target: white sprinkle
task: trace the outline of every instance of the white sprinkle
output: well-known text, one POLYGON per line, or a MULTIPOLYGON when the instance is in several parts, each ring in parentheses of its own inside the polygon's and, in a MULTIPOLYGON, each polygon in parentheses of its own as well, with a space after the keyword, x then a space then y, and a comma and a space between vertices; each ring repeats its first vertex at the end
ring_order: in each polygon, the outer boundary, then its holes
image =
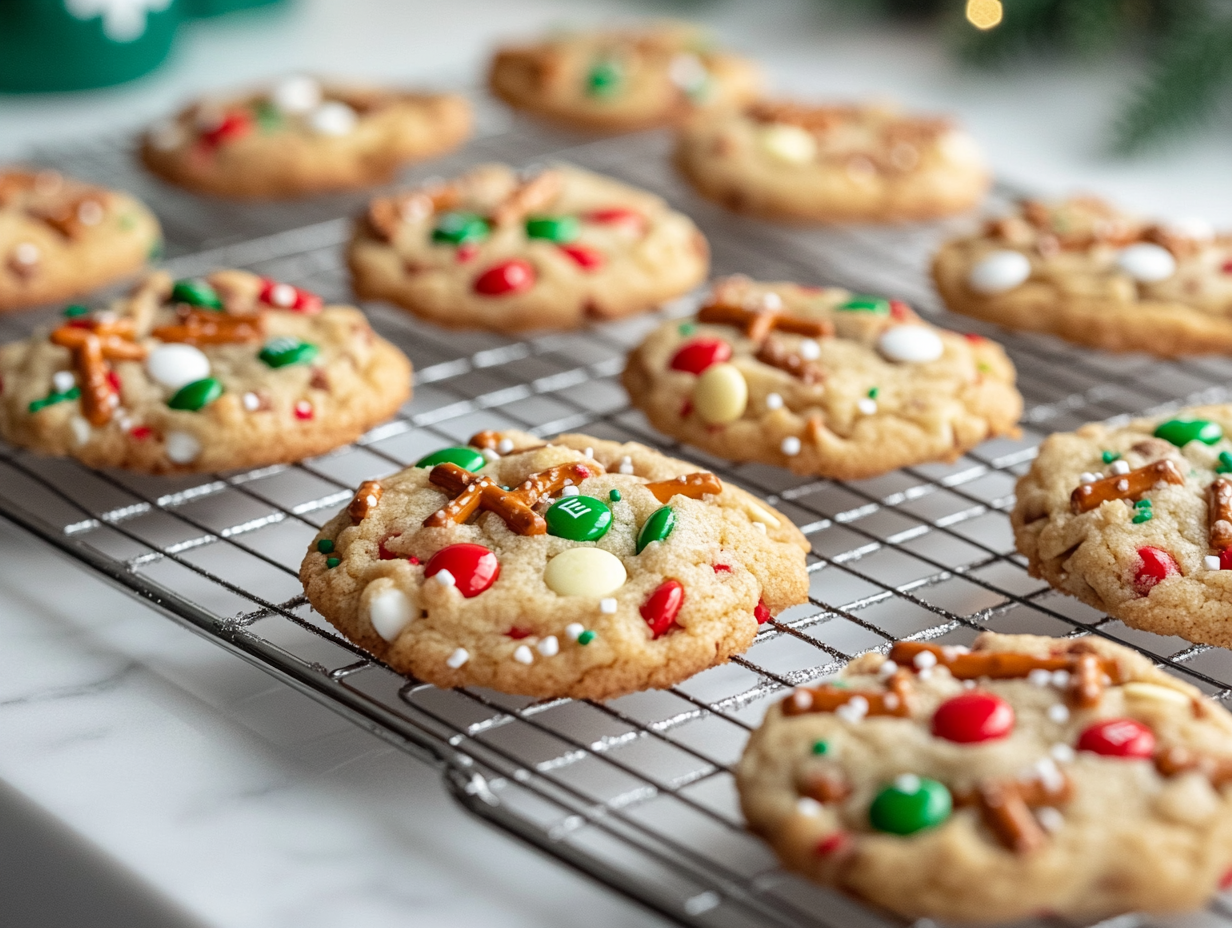
POLYGON ((490 463, 494 462, 500 459, 500 455, 495 451, 491 449, 482 449, 482 454, 486 460, 490 463))
POLYGON ((934 667, 937 663, 937 657, 932 651, 924 650, 917 653, 913 659, 913 665, 919 670, 928 669, 934 667))
POLYGON ((603 614, 615 614, 617 611, 618 603, 616 599, 612 597, 607 597, 600 600, 599 605, 600 612, 603 614))
POLYGON ((964 689, 971 690, 976 688, 976 681, 972 679, 968 679, 963 681, 963 685, 964 689))
POLYGON ((878 669, 879 676, 884 677, 891 677, 898 669, 897 663, 888 659, 882 663, 878 669))
POLYGON ((1112 463, 1111 468, 1112 473, 1116 475, 1124 475, 1129 473, 1130 469, 1129 464, 1123 460, 1117 460, 1112 463))
POLYGON ((794 456, 800 453, 802 445, 801 440, 795 436, 787 436, 782 441, 780 446, 782 453, 788 456, 794 456))
POLYGON ((366 504, 370 507, 375 507, 378 502, 377 496, 371 495, 366 496, 365 499, 366 504))
POLYGON ((894 783, 894 787, 902 792, 911 793, 917 792, 921 787, 921 781, 918 775, 912 774, 902 774, 895 778, 894 783))
POLYGON ((809 339, 803 339, 799 345, 798 352, 802 359, 811 361, 816 360, 820 357, 820 346, 815 340, 809 339))
POLYGON ((1054 760, 1059 763, 1069 763, 1073 761, 1075 757, 1075 751, 1070 745, 1063 743, 1056 743, 1050 748, 1049 753, 1054 760))
POLYGON ((508 438, 504 438, 499 441, 496 449, 499 454, 506 455, 510 453, 514 448, 514 444, 512 440, 508 438))
POLYGON ((275 85, 270 95, 272 101, 278 109, 286 113, 306 113, 317 107, 322 101, 322 89, 316 80, 303 75, 295 75, 283 79, 275 85))
POLYGON ((447 569, 441 569, 431 577, 440 585, 447 587, 452 587, 456 586, 456 579, 452 573, 447 569))
POLYGON ((37 245, 29 242, 22 242, 15 246, 13 250, 13 258, 18 264, 26 266, 34 265, 40 260, 41 252, 37 245))
POLYGON ((1070 673, 1066 670, 1056 670, 1051 675, 1051 679, 1052 685, 1060 689, 1064 689, 1068 687, 1070 682, 1070 673))
POLYGON ((810 797, 800 797, 796 803, 796 809, 799 814, 810 817, 814 817, 820 815, 825 807, 820 802, 810 797))
POLYGON ((308 117, 309 126, 318 134, 330 136, 344 136, 350 134, 354 129, 358 121, 358 116, 355 111, 344 103, 336 101, 330 101, 322 104, 308 117))
POLYGON ((296 300, 296 289, 287 283, 278 283, 270 290, 270 303, 275 306, 285 308, 293 306, 296 300))
POLYGON ((755 529, 759 530, 762 534, 766 534, 767 530, 765 523, 761 522, 753 522, 755 529))
POLYGON ((1121 251, 1117 259, 1118 266, 1138 282, 1147 283, 1159 282, 1167 279, 1175 273, 1177 266, 1176 260, 1168 250, 1156 244, 1143 242, 1131 245, 1121 251))
POLYGON ((1204 564, 1208 570, 1219 570, 1221 567, 1221 562, 1219 557, 1214 555, 1208 555, 1204 557, 1204 564))
POLYGON ((789 164, 803 164, 816 158, 817 144, 813 135, 801 127, 784 123, 776 123, 764 128, 761 137, 762 145, 768 153, 780 160, 789 164))
POLYGON ((855 696, 847 702, 838 707, 835 711, 835 715, 850 724, 859 724, 868 713, 869 705, 867 700, 862 696, 855 696))
POLYGON ((449 657, 446 661, 447 666, 453 669, 457 669, 464 665, 469 659, 469 653, 463 648, 457 648, 449 657))
POLYGON ((1034 768, 1035 774, 1048 792, 1053 793, 1058 792, 1065 786, 1065 778, 1052 758, 1043 758, 1035 763, 1034 768))
POLYGON ((60 393, 64 393, 73 388, 76 384, 76 379, 73 371, 62 370, 54 373, 52 379, 52 383, 54 391, 60 393))
POLYGON ((116 411, 113 417, 119 427, 123 431, 128 431, 135 425, 134 421, 127 413, 127 411, 121 409, 116 411))
POLYGON ((402 590, 395 588, 386 588, 372 597, 368 609, 368 617, 373 628, 385 641, 394 641, 403 629, 412 622, 415 616, 411 601, 402 590))
POLYGON ((1031 275, 1031 265, 1026 256, 1016 251, 1001 250, 991 252, 971 268, 967 280, 968 287, 977 293, 989 295, 1009 291, 1024 283, 1031 275))
POLYGON ((91 434, 91 427, 89 422, 81 416, 73 416, 69 422, 73 435, 74 440, 77 445, 84 445, 89 441, 91 434))
POLYGON ((760 308, 766 310, 772 311, 781 309, 783 305, 780 295, 774 292, 767 292, 760 297, 760 308))
POLYGON ((1079 483, 1085 485, 1094 482, 1099 479, 1099 475, 1089 472, 1084 472, 1079 475, 1079 483))
POLYGON ((1051 682, 1051 674, 1047 669, 1037 668, 1031 670, 1027 676, 1028 683, 1034 686, 1043 688, 1049 686, 1051 682))
POLYGON ((798 689, 791 696, 792 702, 795 707, 802 710, 807 710, 813 705, 813 695, 806 690, 798 689))
POLYGON ((539 642, 536 647, 540 654, 546 657, 551 657, 556 655, 559 651, 559 646, 558 639, 554 636, 548 636, 539 642))
POLYGON ((428 217, 435 211, 430 197, 420 193, 416 193, 409 196, 400 204, 399 213, 402 220, 408 223, 415 223, 428 217))
POLYGON ((765 407, 769 410, 776 410, 782 408, 784 404, 782 396, 777 393, 769 393, 765 399, 765 407))
POLYGON ((580 492, 579 488, 575 486, 564 486, 561 491, 561 496, 564 497, 578 496, 580 492))
POLYGON ((874 415, 878 409, 878 405, 876 401, 868 397, 863 397, 857 403, 857 408, 859 412, 865 415, 874 415))
POLYGON ((1050 833, 1054 833, 1060 830, 1064 823, 1064 817, 1060 811, 1053 807, 1047 806, 1036 809, 1036 816, 1039 823, 1044 830, 1050 833))
POLYGON ((95 226, 103 221, 105 214, 102 204, 95 200, 85 200, 78 205, 77 216, 78 220, 83 224, 87 226, 95 226))
POLYGON ((891 692, 883 694, 883 705, 887 710, 892 711, 898 707, 900 701, 898 695, 891 692))
POLYGON ((242 399, 242 404, 247 411, 253 412, 259 410, 261 405, 260 397, 254 392, 249 391, 243 394, 242 399))
POLYGON ((1128 492, 1129 489, 1129 485, 1127 481, 1123 479, 1117 481, 1115 485, 1116 490, 1121 493, 1128 492))
POLYGON ((933 675, 933 670, 930 666, 917 671, 917 678, 924 681, 930 680, 933 675))
POLYGON ((593 459, 594 455, 592 447, 587 447, 582 451, 585 457, 593 459))
POLYGON ((201 443, 194 435, 179 431, 168 432, 165 439, 165 452, 168 459, 177 464, 185 464, 190 463, 198 457, 203 449, 201 443))
POLYGON ((1052 721, 1058 724, 1064 724, 1068 722, 1070 718, 1070 711, 1066 705, 1060 703, 1050 706, 1047 712, 1048 718, 1052 721))
POLYGON ((618 469, 619 473, 623 475, 630 475, 634 473, 634 469, 631 457, 625 455, 621 460, 618 469))
POLYGON ((564 633, 567 638, 572 641, 576 641, 577 639, 585 630, 583 625, 579 623, 570 623, 565 628, 564 633))
POLYGON ((513 655, 513 659, 518 662, 525 665, 529 665, 533 663, 534 659, 533 653, 529 647, 525 645, 521 645, 515 651, 513 655))

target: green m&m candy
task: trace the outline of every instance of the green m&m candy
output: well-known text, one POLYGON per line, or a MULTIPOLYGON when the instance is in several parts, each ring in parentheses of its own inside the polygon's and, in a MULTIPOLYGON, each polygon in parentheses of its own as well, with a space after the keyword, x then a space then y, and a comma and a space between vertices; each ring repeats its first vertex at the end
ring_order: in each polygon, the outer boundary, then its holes
POLYGON ((587 76, 586 85, 586 92, 592 96, 609 96, 617 92, 623 80, 622 70, 616 62, 611 60, 601 60, 594 65, 587 76))
POLYGON ((196 411, 201 409, 218 399, 223 393, 223 386, 216 378, 208 377, 190 383, 181 388, 169 399, 167 404, 170 408, 179 410, 196 411))
POLYGON ((458 245, 465 243, 483 241, 489 234, 489 223, 482 217, 474 213, 458 212, 445 212, 439 216, 432 233, 432 239, 435 243, 458 245))
POLYGON ((836 308, 842 311, 855 312, 869 312, 878 315, 888 315, 890 311, 889 301, 881 298, 862 295, 858 295, 836 308))
POLYGON ((422 458, 416 463, 415 467, 432 467, 444 463, 452 463, 468 471, 475 472, 482 468, 487 461, 478 450, 468 447, 448 447, 432 453, 422 458))
POLYGON ((525 225, 526 233, 529 238, 544 239, 559 244, 566 244, 575 240, 580 233, 580 224, 577 218, 572 216, 538 216, 528 218, 525 225))
POLYGON ((548 534, 575 541, 592 541, 601 538, 610 528, 612 521, 611 511, 603 501, 589 496, 578 495, 565 497, 553 503, 545 513, 548 534))
POLYGON ((79 304, 70 304, 63 309, 63 316, 70 319, 77 318, 88 315, 90 311, 86 306, 79 304))
POLYGON ((1165 440, 1179 447, 1183 447, 1191 441, 1197 440, 1211 446, 1223 437, 1223 429, 1219 424, 1208 420, 1194 419, 1173 419, 1164 422, 1158 426, 1154 432, 1154 436, 1165 440))
POLYGON ((645 547, 652 542, 665 540, 671 533, 674 528, 676 519, 673 509, 669 506, 663 506, 654 512, 646 521, 639 532, 636 544, 636 553, 640 554, 645 547))
POLYGON ((307 364, 317 357, 319 350, 316 345, 288 337, 279 337, 267 342, 257 356, 268 366, 272 368, 280 368, 297 364, 307 364))
POLYGON ((952 797, 946 786, 935 780, 910 774, 905 774, 896 778, 892 784, 882 789, 874 799, 869 811, 870 825, 879 831, 901 835, 907 835, 942 824, 950 816, 952 809, 952 797))
POLYGON ((171 295, 171 301, 175 303, 182 303, 197 307, 222 311, 223 307, 222 301, 213 287, 204 280, 196 279, 183 279, 175 282, 171 295))

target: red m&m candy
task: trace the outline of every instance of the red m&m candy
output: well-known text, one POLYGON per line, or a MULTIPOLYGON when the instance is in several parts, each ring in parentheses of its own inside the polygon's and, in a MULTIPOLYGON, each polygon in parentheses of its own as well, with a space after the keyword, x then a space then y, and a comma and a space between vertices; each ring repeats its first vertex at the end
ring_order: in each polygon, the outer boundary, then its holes
POLYGON ((448 570, 448 579, 464 597, 471 598, 487 590, 500 575, 500 564, 494 553, 482 545, 470 543, 457 543, 437 551, 429 560, 424 571, 425 578, 431 578, 448 570))
POLYGON ((485 296, 504 296, 522 292, 532 287, 536 280, 536 274, 533 266, 527 261, 520 259, 512 259, 490 267, 480 274, 474 281, 474 291, 485 296))
POLYGON ((1102 721, 1091 725, 1082 732, 1077 743, 1078 749, 1102 755, 1129 759, 1150 758, 1154 752, 1156 740, 1150 728, 1133 719, 1122 718, 1102 721))
POLYGON ((270 279, 264 277, 259 298, 264 303, 273 307, 305 313, 314 313, 319 312, 323 304, 322 298, 318 295, 291 285, 270 279))
POLYGON ((1011 706, 1001 698, 990 693, 973 691, 961 694, 942 703, 935 712, 932 722, 932 732, 935 736, 957 743, 977 743, 1006 737, 1014 729, 1015 715, 1011 706))
POLYGON ((581 245, 561 245, 559 249, 585 271, 594 271, 600 269, 605 263, 605 256, 596 249, 581 245))
POLYGON ((1135 573, 1134 588, 1139 595, 1146 596, 1155 585, 1172 575, 1179 574, 1180 570, 1176 561, 1167 551, 1151 546, 1143 546, 1136 551, 1141 562, 1135 573))
POLYGON ((623 226, 640 231, 645 226, 645 218, 641 213, 629 208, 614 207, 595 210, 585 214, 583 218, 587 221, 598 224, 623 226))
POLYGON ((700 374, 712 365, 728 361, 732 355, 731 345, 720 339, 697 339, 684 344, 672 358, 669 365, 671 369, 696 374, 700 374))
POLYGON ((200 140, 205 146, 213 148, 232 140, 239 138, 249 133, 253 127, 252 117, 245 111, 235 111, 227 114, 217 125, 201 133, 200 140))
POLYGON ((684 589, 677 580, 666 580, 655 590, 641 607, 640 612, 652 631, 652 637, 656 639, 665 633, 673 625, 684 600, 684 589))

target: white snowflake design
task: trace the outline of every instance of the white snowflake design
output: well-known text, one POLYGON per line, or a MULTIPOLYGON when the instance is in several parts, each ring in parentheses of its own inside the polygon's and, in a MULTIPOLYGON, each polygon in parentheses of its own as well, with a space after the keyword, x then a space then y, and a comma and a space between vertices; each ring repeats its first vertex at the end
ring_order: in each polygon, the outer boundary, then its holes
POLYGON ((65 9, 75 18, 84 20, 101 16, 104 34, 109 39, 116 42, 129 42, 138 39, 145 33, 148 13, 163 11, 169 7, 171 0, 65 0, 65 9))

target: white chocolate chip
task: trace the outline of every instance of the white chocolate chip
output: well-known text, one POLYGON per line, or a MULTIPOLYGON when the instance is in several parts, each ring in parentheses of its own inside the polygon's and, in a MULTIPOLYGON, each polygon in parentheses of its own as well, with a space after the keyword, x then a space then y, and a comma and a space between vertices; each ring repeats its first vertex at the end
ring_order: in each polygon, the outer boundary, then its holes
POLYGON ((1120 688, 1126 700, 1145 701, 1160 703, 1167 703, 1179 706, 1188 706, 1191 701, 1191 697, 1182 691, 1161 685, 1142 681, 1130 681, 1120 688))
POLYGON ((1204 564, 1207 569, 1212 571, 1221 569, 1221 562, 1219 557, 1214 555, 1204 556, 1204 564))
POLYGON ((323 97, 322 89, 318 82, 311 78, 303 75, 295 75, 283 79, 276 84, 271 92, 270 97, 275 106, 284 113, 293 114, 307 113, 320 105, 323 97))
POLYGON ((623 456, 619 464, 618 470, 621 475, 630 475, 634 473, 634 467, 630 456, 623 456))
POLYGON ((197 347, 183 343, 168 343, 159 345, 151 350, 145 361, 146 372, 152 380, 169 390, 178 390, 188 384, 208 377, 211 372, 211 365, 207 356, 197 347))
POLYGON ((808 796, 797 799, 796 805, 796 809, 799 814, 809 817, 814 817, 820 815, 825 807, 820 802, 808 796))
POLYGON ((745 503, 747 513, 752 521, 756 524, 777 528, 781 525, 780 520, 763 507, 751 500, 746 500, 745 503))
POLYGON ((878 409, 878 405, 876 401, 867 397, 859 399, 856 405, 859 412, 864 415, 874 415, 878 409))
POLYGON ((384 577, 371 582, 365 589, 361 599, 366 602, 366 612, 370 623, 375 632, 386 641, 394 641, 399 635, 419 614, 418 604, 403 590, 397 587, 392 579, 384 577))
POLYGON ((1084 472, 1079 475, 1079 483, 1085 485, 1094 482, 1099 479, 1099 475, 1089 472, 1084 472))
POLYGON ((526 645, 520 645, 515 651, 512 658, 517 662, 526 665, 532 664, 534 660, 534 656, 530 648, 526 645))
POLYGON ((244 393, 241 399, 244 407, 247 411, 254 412, 260 409, 261 405, 260 397, 254 392, 249 391, 244 393))
POLYGON ((491 449, 482 449, 481 452, 487 462, 492 463, 500 459, 500 455, 495 451, 491 449))
POLYGON ((499 454, 506 455, 513 451, 514 447, 514 444, 512 440, 508 438, 504 438, 499 441, 496 449, 499 454))
POLYGON ((819 344, 815 340, 809 339, 803 339, 798 347, 798 353, 802 359, 810 361, 817 360, 821 353, 819 344))
POLYGON ((1036 818, 1042 828, 1049 833, 1054 833, 1060 830, 1064 824, 1064 817, 1060 811, 1053 807, 1049 806, 1044 806, 1036 809, 1036 818))
POLYGON ((755 529, 759 531, 763 534, 767 534, 767 528, 765 523, 759 522, 754 522, 753 525, 755 529))
POLYGON ((561 491, 561 496, 564 497, 577 496, 581 493, 577 486, 564 486, 561 491))
POLYGON ((941 338, 931 326, 920 324, 901 324, 887 330, 878 338, 878 349, 888 360, 900 363, 928 363, 941 357, 944 351, 944 345, 941 338))
POLYGON ((748 401, 748 385, 743 375, 735 365, 725 362, 710 365, 697 379, 692 390, 692 399, 695 411, 709 425, 723 425, 736 421, 744 414, 748 401))
POLYGON ((458 647, 446 660, 446 665, 452 669, 457 669, 466 664, 469 659, 469 653, 463 648, 458 647))
POLYGON ((762 130, 761 143, 765 150, 775 158, 787 164, 804 164, 815 159, 817 152, 817 144, 813 135, 801 127, 784 123, 774 123, 762 130))
POLYGON ((559 651, 559 646, 558 639, 554 636, 548 636, 539 642, 536 648, 540 654, 546 657, 551 657, 556 655, 559 651))
POLYGON ((1127 462, 1123 460, 1117 460, 1112 463, 1111 468, 1112 473, 1116 475, 1124 475, 1129 473, 1130 468, 1127 462))
POLYGON ((794 456, 800 453, 802 445, 801 440, 795 436, 787 436, 782 441, 780 446, 782 453, 788 456, 794 456))

